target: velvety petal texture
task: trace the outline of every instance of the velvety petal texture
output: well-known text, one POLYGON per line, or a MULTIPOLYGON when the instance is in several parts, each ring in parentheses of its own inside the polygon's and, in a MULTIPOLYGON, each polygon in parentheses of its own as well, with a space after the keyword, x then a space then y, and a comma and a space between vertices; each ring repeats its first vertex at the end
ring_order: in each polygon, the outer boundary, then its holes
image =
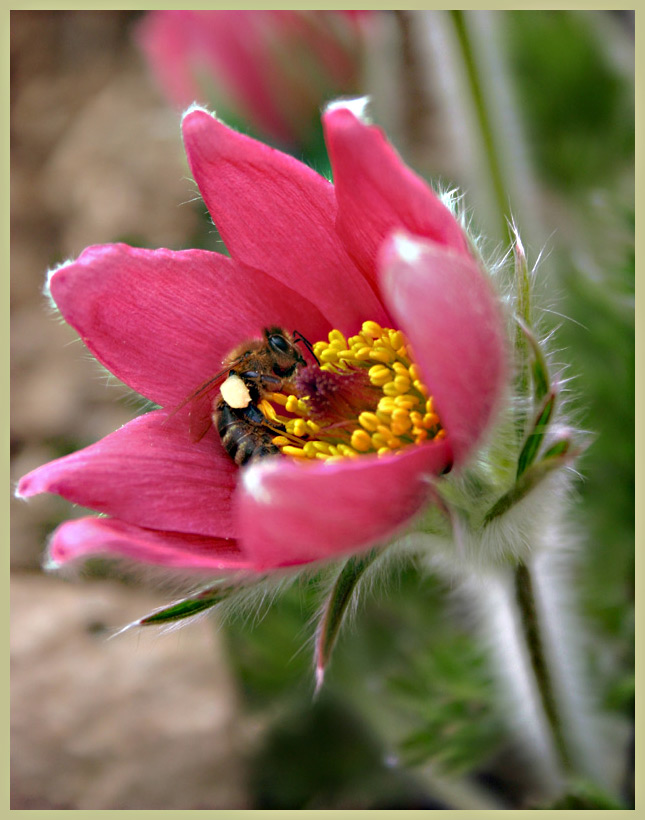
POLYGON ((389 457, 367 456, 343 463, 317 464, 269 461, 248 468, 238 489, 236 500, 241 542, 253 565, 259 569, 298 564, 331 558, 383 541, 405 523, 427 503, 431 490, 430 481, 451 463, 450 445, 443 439, 422 447, 414 447, 389 457))
POLYGON ((169 418, 164 411, 146 413, 93 445, 40 467, 23 477, 18 484, 18 494, 25 498, 44 492, 56 493, 70 501, 143 527, 228 538, 235 536, 236 527, 231 511, 231 502, 237 476, 237 468, 221 447, 214 431, 196 444, 187 434, 184 413, 169 418))
POLYGON ((67 322, 76 329, 90 351, 116 376, 145 397, 163 406, 175 406, 209 376, 218 372, 227 353, 246 339, 260 336, 263 328, 271 325, 284 326, 290 329, 306 327, 309 333, 326 333, 331 327, 314 304, 284 284, 262 272, 238 265, 223 255, 201 250, 173 251, 163 249, 152 251, 119 244, 90 247, 75 261, 58 268, 50 274, 49 287, 51 295, 67 322))
POLYGON ((379 128, 366 124, 347 108, 334 105, 324 115, 325 136, 333 170, 334 188, 338 209, 336 224, 337 230, 352 258, 371 281, 376 278, 377 256, 381 243, 393 229, 404 228, 413 233, 433 240, 464 255, 468 255, 468 243, 461 227, 447 208, 424 182, 405 165, 379 128))
POLYGON ((386 321, 387 315, 379 298, 350 259, 336 233, 335 224, 336 206, 333 186, 313 170, 289 156, 232 130, 204 110, 193 109, 183 117, 183 131, 188 161, 203 198, 232 257, 237 261, 269 273, 316 304, 333 326, 349 334, 365 320, 386 321))
POLYGON ((500 309, 490 283, 473 259, 432 242, 424 241, 401 232, 396 234, 383 245, 381 257, 381 284, 397 324, 407 335, 452 447, 456 463, 463 461, 473 449, 490 422, 502 392, 506 377, 506 358, 504 328, 500 309))
POLYGON ((55 531, 50 541, 47 560, 54 566, 77 561, 96 554, 115 555, 141 563, 146 563, 174 569, 216 572, 234 570, 252 571, 253 567, 242 555, 235 541, 144 529, 114 519, 87 517, 66 522, 55 531))
MULTIPOLYGON (((122 245, 96 246, 49 274, 51 297, 97 359, 132 388, 165 408, 142 416, 92 446, 32 471, 19 482, 18 494, 25 498, 49 491, 110 517, 77 519, 61 525, 52 537, 48 554, 56 565, 101 552, 174 569, 215 573, 263 571, 321 561, 368 548, 394 535, 432 499, 435 479, 470 458, 493 421, 507 378, 504 319, 489 279, 471 252, 462 228, 427 185, 405 166, 378 128, 365 124, 350 108, 337 105, 325 114, 325 126, 334 172, 335 186, 293 158, 233 131, 202 109, 193 108, 182 119, 186 150, 192 173, 231 256, 202 251, 141 250, 122 245), (239 469, 228 456, 213 428, 196 443, 190 433, 191 404, 184 399, 221 370, 223 358, 242 341, 259 337, 268 325, 298 331, 311 342, 325 339, 333 327, 349 335, 358 334, 365 319, 405 332, 434 401, 446 436, 380 456, 365 455, 332 462, 301 462, 278 455, 239 469)), ((206 395, 206 422, 213 407, 206 395)))

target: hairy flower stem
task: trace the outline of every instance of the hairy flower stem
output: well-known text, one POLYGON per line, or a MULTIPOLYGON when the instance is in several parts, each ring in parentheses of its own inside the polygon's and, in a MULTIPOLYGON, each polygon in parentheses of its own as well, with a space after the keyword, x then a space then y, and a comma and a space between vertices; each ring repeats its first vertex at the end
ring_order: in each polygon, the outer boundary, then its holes
POLYGON ((520 616, 521 625, 533 673, 546 719, 550 728, 554 744, 564 774, 572 774, 573 768, 555 695, 552 678, 547 661, 539 620, 539 616, 535 598, 532 576, 528 566, 520 561, 516 567, 514 574, 515 594, 520 616))

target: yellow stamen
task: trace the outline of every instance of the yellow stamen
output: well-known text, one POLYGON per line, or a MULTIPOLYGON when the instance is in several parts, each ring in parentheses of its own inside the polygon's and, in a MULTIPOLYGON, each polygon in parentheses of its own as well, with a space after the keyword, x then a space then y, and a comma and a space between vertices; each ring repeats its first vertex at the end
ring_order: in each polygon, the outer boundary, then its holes
POLYGON ((365 321, 362 326, 362 332, 366 337, 375 339, 381 337, 383 334, 383 330, 379 324, 375 322, 371 321, 365 321))
POLYGON ((295 447, 291 445, 285 445, 281 447, 281 451, 286 455, 289 455, 298 458, 307 458, 302 448, 295 447))
POLYGON ((258 403, 258 407, 266 418, 271 421, 277 421, 277 416, 276 411, 267 399, 263 399, 258 403))
POLYGON ((371 441, 368 432, 362 429, 354 430, 351 436, 351 446, 356 450, 360 452, 368 452, 371 448, 371 441))
POLYGON ((330 331, 328 341, 316 341, 312 347, 323 371, 340 378, 341 394, 344 374, 348 377, 347 385, 355 384, 350 380, 363 373, 365 387, 339 404, 340 412, 334 404, 328 415, 313 414, 307 395, 287 395, 269 392, 258 406, 270 421, 284 425, 285 433, 272 439, 285 455, 302 460, 319 460, 330 463, 371 453, 386 457, 409 446, 419 446, 425 442, 445 436, 428 390, 422 381, 419 367, 411 358, 411 349, 403 331, 381 327, 377 322, 365 321, 357 334, 347 337, 337 329, 330 331), (365 399, 365 409, 349 410, 359 404, 365 399), (279 415, 273 405, 286 413, 279 415))
POLYGON ((365 411, 359 415, 358 419, 359 423, 366 431, 370 432, 374 432, 377 428, 379 423, 379 419, 377 415, 371 412, 365 411))

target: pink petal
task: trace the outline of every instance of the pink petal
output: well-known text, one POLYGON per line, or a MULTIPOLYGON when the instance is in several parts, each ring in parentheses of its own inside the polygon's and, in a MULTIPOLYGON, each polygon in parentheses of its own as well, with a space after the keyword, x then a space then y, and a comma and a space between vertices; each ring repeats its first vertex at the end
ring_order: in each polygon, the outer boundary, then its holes
POLYGON ((203 110, 193 109, 186 114, 183 121, 184 142, 192 173, 218 229, 232 257, 245 264, 265 271, 312 301, 334 327, 351 334, 356 333, 363 321, 370 318, 386 323, 386 314, 378 297, 346 254, 335 233, 336 208, 333 188, 329 182, 309 168, 291 157, 230 129, 203 110))
POLYGON ((228 257, 202 250, 173 251, 162 249, 154 251, 118 244, 87 248, 76 261, 58 268, 51 275, 49 284, 52 295, 67 322, 75 328, 89 349, 103 365, 132 388, 158 404, 175 406, 210 376, 218 372, 224 356, 245 339, 261 336, 263 327, 276 325, 299 330, 309 338, 317 339, 331 328, 315 306, 284 285, 263 273, 236 265, 228 257))
POLYGON ((152 11, 143 17, 134 32, 138 44, 144 53, 160 85, 167 96, 179 109, 192 103, 198 96, 198 89, 190 62, 191 44, 190 12, 182 11, 152 11))
POLYGON ((134 420, 95 444, 38 468, 22 478, 18 486, 18 495, 25 498, 45 492, 58 494, 70 501, 143 527, 230 538, 234 537, 236 528, 230 510, 238 469, 224 451, 214 431, 198 443, 191 442, 184 413, 167 419, 166 412, 151 412, 134 420))
POLYGON ((248 562, 243 559, 234 540, 219 539, 190 535, 183 535, 144 529, 126 524, 116 519, 87 517, 66 522, 53 533, 48 550, 48 563, 53 567, 100 554, 116 557, 125 557, 144 564, 151 564, 179 569, 194 570, 223 570, 248 569, 248 562))
POLYGON ((376 265, 379 246, 392 229, 403 228, 468 256, 468 245, 460 225, 425 182, 408 168, 387 140, 381 129, 361 122, 349 109, 334 105, 323 116, 326 141, 334 174, 334 184, 338 206, 337 230, 352 258, 373 282, 376 278, 376 265))
POLYGON ((255 568, 259 570, 315 561, 362 549, 389 537, 413 516, 428 500, 431 490, 428 478, 437 475, 451 463, 450 448, 446 441, 439 440, 419 447, 413 446, 397 455, 382 458, 366 456, 332 464, 301 464, 286 460, 267 461, 244 469, 236 497, 236 509, 242 550, 255 568))
POLYGON ((381 284, 392 313, 410 340, 414 353, 454 452, 456 462, 462 461, 473 448, 491 421, 504 388, 507 371, 503 320, 500 306, 489 282, 474 260, 438 245, 400 232, 384 245, 381 260, 381 284))
POLYGON ((270 46, 276 35, 275 24, 269 11, 259 11, 221 10, 223 11, 193 12, 191 22, 195 57, 199 56, 203 64, 210 72, 212 82, 224 90, 227 98, 250 120, 255 123, 266 133, 286 144, 294 142, 295 134, 282 109, 280 93, 286 93, 284 67, 272 52, 270 46))

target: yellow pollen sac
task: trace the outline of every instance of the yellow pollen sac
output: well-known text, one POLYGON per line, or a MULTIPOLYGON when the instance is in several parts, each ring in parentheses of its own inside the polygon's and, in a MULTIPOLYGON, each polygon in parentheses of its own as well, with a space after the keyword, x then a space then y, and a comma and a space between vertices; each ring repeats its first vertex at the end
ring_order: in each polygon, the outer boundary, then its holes
POLYGON ((338 330, 335 329, 329 332, 329 341, 332 345, 335 342, 340 342, 342 348, 346 348, 347 344, 346 340, 343 334, 338 330))
POLYGON ((394 384, 399 395, 406 394, 410 387, 410 378, 406 375, 397 375, 394 379, 394 384))
POLYGON ((385 396, 393 398, 400 394, 394 381, 390 381, 383 385, 382 389, 385 396))
POLYGON ((391 370, 387 367, 383 365, 375 365, 370 367, 368 372, 371 383, 376 386, 380 387, 382 386, 391 380, 391 370))
POLYGON ((303 449, 294 446, 290 445, 284 445, 280 448, 283 454, 292 456, 298 458, 307 458, 303 449))
POLYGON ((395 359, 396 354, 393 350, 383 347, 377 348, 370 351, 369 355, 369 359, 382 362, 385 364, 391 364, 395 359))
POLYGON ((405 338, 401 331, 394 331, 390 330, 388 333, 389 342, 394 350, 397 350, 404 346, 405 342, 405 338))
POLYGON ((374 432, 377 428, 379 424, 379 419, 377 415, 373 413, 368 411, 363 411, 358 417, 359 424, 368 432, 374 432))
POLYGON ((266 418, 284 427, 284 435, 275 435, 273 442, 283 454, 301 461, 320 461, 331 463, 368 454, 389 457, 410 446, 416 446, 445 436, 431 396, 422 381, 419 368, 411 358, 411 347, 402 331, 383 327, 372 321, 365 321, 356 335, 346 337, 339 329, 330 330, 327 341, 314 341, 312 348, 321 368, 308 367, 306 379, 301 383, 311 385, 312 395, 306 395, 295 378, 295 383, 300 394, 267 393, 259 406, 266 418), (325 378, 339 390, 341 398, 337 400, 325 392, 325 378))
POLYGON ((382 338, 383 334, 383 329, 378 323, 371 321, 365 321, 362 326, 362 331, 365 336, 372 339, 382 338))
POLYGON ((351 439, 351 446, 356 450, 363 453, 368 452, 371 448, 371 441, 369 433, 365 430, 361 429, 357 429, 352 432, 351 439))
POLYGON ((294 435, 300 437, 304 436, 307 432, 307 423, 303 418, 299 418, 294 421, 293 427, 293 431, 294 435))

